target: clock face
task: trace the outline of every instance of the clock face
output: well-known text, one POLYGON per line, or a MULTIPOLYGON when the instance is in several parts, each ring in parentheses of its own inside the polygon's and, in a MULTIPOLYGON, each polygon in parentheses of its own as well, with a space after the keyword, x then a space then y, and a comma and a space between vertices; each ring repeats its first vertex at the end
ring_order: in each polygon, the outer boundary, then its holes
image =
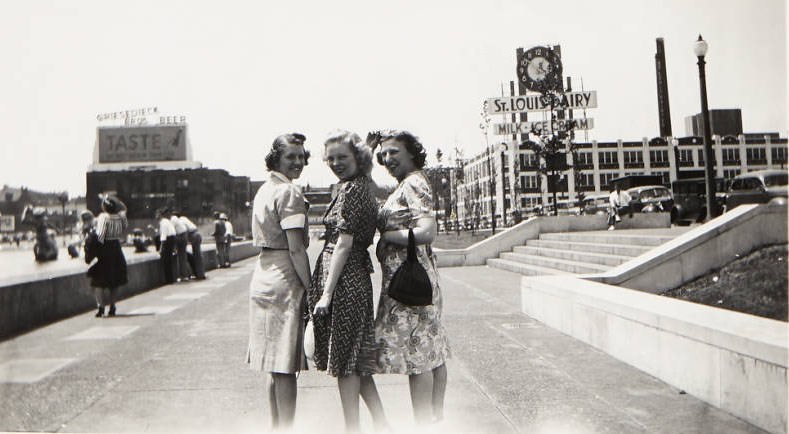
POLYGON ((519 57, 517 71, 519 79, 527 89, 540 92, 561 88, 562 74, 562 68, 561 61, 557 52, 548 47, 537 46, 526 51, 519 57))
POLYGON ((532 58, 527 67, 527 74, 532 80, 536 81, 540 81, 544 80, 552 68, 551 64, 544 57, 538 56, 533 58, 532 58))

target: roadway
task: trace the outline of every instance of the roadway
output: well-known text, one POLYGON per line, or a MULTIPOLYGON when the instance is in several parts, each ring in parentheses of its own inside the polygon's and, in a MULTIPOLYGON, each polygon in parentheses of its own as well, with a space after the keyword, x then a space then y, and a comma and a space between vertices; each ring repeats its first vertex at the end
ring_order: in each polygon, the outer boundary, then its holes
MULTIPOLYGON (((168 285, 119 302, 117 318, 96 319, 90 311, 0 343, 0 431, 100 432, 261 432, 268 426, 263 396, 263 376, 248 369, 244 361, 247 340, 248 286, 255 259, 247 259, 228 269, 209 271, 207 280, 168 285)), ((446 303, 444 317, 454 356, 448 363, 449 375, 445 421, 425 432, 501 433, 513 432, 544 433, 704 433, 709 432, 756 433, 760 430, 603 353, 539 323, 520 312, 520 275, 484 267, 441 268, 446 303)), ((342 414, 335 379, 311 369, 300 374, 296 432, 343 432, 342 414)), ((394 432, 412 432, 413 427, 406 376, 382 375, 375 377, 394 432)), ((362 410, 363 431, 373 432, 368 413, 362 410)), ((309 250, 313 262, 320 246, 315 241, 309 250)), ((375 270, 376 300, 380 284, 379 270, 375 270)))

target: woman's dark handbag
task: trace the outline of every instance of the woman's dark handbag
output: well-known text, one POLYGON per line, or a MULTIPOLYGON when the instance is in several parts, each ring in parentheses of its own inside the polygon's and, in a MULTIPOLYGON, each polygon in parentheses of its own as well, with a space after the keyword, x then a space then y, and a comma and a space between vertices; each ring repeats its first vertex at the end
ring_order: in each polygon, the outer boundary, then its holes
POLYGON ((395 272, 390 282, 387 295, 403 304, 410 306, 426 306, 432 304, 432 285, 425 269, 417 260, 415 240, 414 239, 413 230, 409 229, 408 237, 407 256, 406 260, 395 272))

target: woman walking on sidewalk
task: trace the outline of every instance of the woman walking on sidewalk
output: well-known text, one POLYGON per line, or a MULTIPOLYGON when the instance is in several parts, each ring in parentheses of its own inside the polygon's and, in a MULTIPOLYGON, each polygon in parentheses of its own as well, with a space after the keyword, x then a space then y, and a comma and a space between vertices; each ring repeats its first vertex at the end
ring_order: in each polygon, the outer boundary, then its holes
POLYGON ((103 212, 97 217, 94 230, 88 234, 85 243, 85 260, 89 265, 95 257, 98 261, 90 267, 87 273, 90 279, 98 309, 96 317, 104 316, 105 305, 110 305, 108 316, 115 316, 116 312, 117 291, 119 287, 127 283, 127 266, 120 242, 128 225, 126 215, 126 206, 117 198, 112 196, 102 197, 101 207, 103 212))
POLYGON ((324 160, 339 180, 337 193, 324 215, 323 222, 326 228, 325 245, 316 263, 308 298, 315 338, 314 358, 317 369, 326 371, 337 379, 347 432, 357 432, 359 428, 359 399, 360 393, 370 410, 377 431, 385 430, 388 426, 378 392, 372 377, 376 363, 372 282, 370 275, 374 270, 367 248, 372 244, 376 227, 377 203, 371 192, 372 151, 357 134, 346 131, 339 131, 329 136, 324 145, 324 160))
POLYGON ((445 361, 450 355, 448 340, 441 322, 442 298, 435 260, 430 244, 435 237, 437 225, 433 211, 433 197, 429 181, 422 170, 426 157, 425 149, 415 136, 408 132, 395 130, 375 133, 368 136, 368 140, 381 146, 376 158, 399 183, 379 211, 378 228, 381 234, 376 252, 381 265, 383 279, 380 300, 375 321, 375 332, 378 348, 378 372, 408 375, 413 411, 418 425, 442 420, 447 377, 445 361), (387 291, 394 272, 406 261, 409 236, 409 229, 413 230, 418 261, 427 272, 432 288, 432 306, 408 306, 388 296, 387 291))
POLYGON ((251 225, 254 245, 261 249, 250 285, 249 343, 246 361, 252 369, 270 374, 266 387, 273 429, 288 429, 293 423, 297 394, 296 373, 307 367, 303 348, 305 307, 304 298, 309 285, 310 273, 306 251, 308 237, 305 200, 300 188, 290 181, 299 177, 310 153, 304 149, 305 136, 296 133, 279 136, 275 139, 265 159, 269 172, 265 183, 260 187, 254 199, 251 225))

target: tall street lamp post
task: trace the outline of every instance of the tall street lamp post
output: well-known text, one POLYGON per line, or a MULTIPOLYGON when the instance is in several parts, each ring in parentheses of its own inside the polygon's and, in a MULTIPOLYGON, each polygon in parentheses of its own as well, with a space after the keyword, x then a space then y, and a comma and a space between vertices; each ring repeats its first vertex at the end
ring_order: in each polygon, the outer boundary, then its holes
POLYGON ((705 68, 705 57, 708 47, 707 43, 700 34, 694 45, 694 52, 698 59, 699 76, 700 84, 700 93, 704 134, 705 171, 706 189, 706 201, 708 220, 719 216, 715 195, 716 195, 714 178, 713 153, 711 141, 711 137, 709 113, 707 99, 705 68))

